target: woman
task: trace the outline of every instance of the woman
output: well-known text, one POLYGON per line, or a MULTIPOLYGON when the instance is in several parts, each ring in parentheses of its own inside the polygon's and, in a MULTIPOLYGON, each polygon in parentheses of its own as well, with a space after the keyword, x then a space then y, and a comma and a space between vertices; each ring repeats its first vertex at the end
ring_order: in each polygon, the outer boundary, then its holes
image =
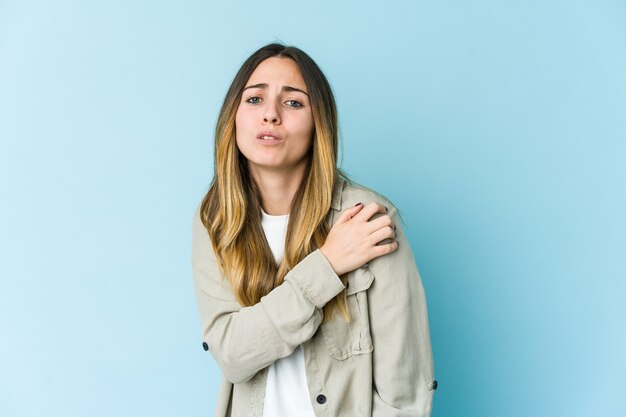
POLYGON ((299 49, 272 43, 256 51, 243 63, 227 93, 216 126, 214 176, 210 189, 194 214, 192 258, 195 289, 203 331, 203 349, 210 351, 223 373, 216 416, 429 416, 431 411, 432 393, 436 390, 424 291, 407 239, 398 223, 398 210, 383 196, 353 181, 337 165, 337 113, 331 88, 320 69, 308 55, 299 49))

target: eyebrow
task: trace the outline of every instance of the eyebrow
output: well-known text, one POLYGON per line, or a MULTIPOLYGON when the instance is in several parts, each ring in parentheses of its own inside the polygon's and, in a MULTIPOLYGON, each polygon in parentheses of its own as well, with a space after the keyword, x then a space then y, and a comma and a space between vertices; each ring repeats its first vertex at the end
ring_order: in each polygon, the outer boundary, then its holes
MULTIPOLYGON (((295 91, 300 92, 308 96, 308 93, 298 88, 290 86, 283 86, 282 90, 285 91, 290 91, 288 92, 295 91)), ((250 88, 259 88, 264 89, 268 87, 268 83, 257 83, 259 84, 252 85, 245 87, 243 91, 250 88)))

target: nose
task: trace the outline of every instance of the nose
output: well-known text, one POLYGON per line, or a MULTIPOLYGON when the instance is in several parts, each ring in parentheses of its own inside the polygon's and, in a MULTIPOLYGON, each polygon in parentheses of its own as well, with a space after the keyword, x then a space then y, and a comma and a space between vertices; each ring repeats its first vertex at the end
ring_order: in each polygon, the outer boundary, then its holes
POLYGON ((266 105, 264 109, 263 118, 266 123, 270 122, 274 124, 280 123, 280 119, 278 110, 276 106, 276 101, 274 100, 272 101, 268 100, 266 105))

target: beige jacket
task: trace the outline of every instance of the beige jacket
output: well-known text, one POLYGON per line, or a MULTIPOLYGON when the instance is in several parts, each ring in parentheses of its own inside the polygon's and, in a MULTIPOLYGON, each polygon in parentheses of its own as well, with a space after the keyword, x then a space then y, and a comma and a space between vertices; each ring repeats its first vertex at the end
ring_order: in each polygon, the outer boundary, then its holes
POLYGON ((302 343, 310 398, 316 417, 367 417, 428 417, 431 413, 433 392, 436 388, 424 290, 409 243, 401 225, 397 210, 388 199, 383 199, 362 185, 340 179, 334 191, 328 222, 332 226, 342 211, 360 202, 366 204, 374 200, 388 207, 389 215, 396 226, 398 249, 390 254, 377 258, 347 274, 348 305, 353 321, 349 324, 336 312, 331 322, 322 325, 322 307, 345 288, 325 257, 319 249, 310 253, 286 275, 284 283, 265 296, 255 305, 242 308, 235 298, 225 278, 220 285, 220 276, 208 234, 200 220, 198 206, 193 220, 192 262, 195 291, 202 327, 203 348, 211 352, 223 375, 217 401, 216 417, 262 417, 268 365, 290 354, 302 343))

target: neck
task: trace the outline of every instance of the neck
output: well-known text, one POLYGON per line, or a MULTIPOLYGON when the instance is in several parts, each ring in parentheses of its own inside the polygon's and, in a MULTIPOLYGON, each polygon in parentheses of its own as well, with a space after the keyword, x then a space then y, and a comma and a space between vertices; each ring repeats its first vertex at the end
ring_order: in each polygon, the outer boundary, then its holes
POLYGON ((258 169, 251 169, 250 173, 254 179, 258 187, 261 194, 261 204, 265 212, 270 215, 280 215, 289 214, 292 201, 303 177, 305 165, 303 164, 289 171, 269 171, 258 169))

